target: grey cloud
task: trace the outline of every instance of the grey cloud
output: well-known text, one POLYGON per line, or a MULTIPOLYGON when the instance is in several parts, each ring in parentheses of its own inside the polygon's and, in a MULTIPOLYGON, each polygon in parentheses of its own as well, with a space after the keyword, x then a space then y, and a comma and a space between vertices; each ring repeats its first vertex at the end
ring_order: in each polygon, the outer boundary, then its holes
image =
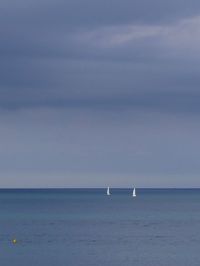
POLYGON ((200 93, 199 88, 200 2, 195 0, 187 2, 181 0, 169 1, 154 0, 130 1, 99 1, 89 0, 81 1, 75 0, 59 1, 7 1, 3 0, 0 5, 1 40, 0 45, 0 170, 0 185, 5 186, 89 186, 101 186, 108 182, 113 185, 128 186, 134 181, 138 186, 142 185, 153 186, 188 185, 199 186, 199 135, 200 93), (191 175, 191 183, 187 177, 191 175))
POLYGON ((159 0, 148 1, 144 0, 141 1, 137 0, 133 1, 129 0, 122 1, 118 0, 112 1, 99 1, 85 0, 84 2, 79 0, 71 0, 65 1, 61 0, 57 1, 17 1, 19 2, 8 0, 10 1, 1 1, 2 13, 1 19, 10 19, 9 14, 14 21, 20 22, 24 19, 29 25, 33 25, 33 20, 37 26, 39 24, 46 25, 58 25, 58 23, 63 27, 68 24, 73 25, 89 25, 89 26, 101 24, 101 25, 116 24, 124 24, 136 21, 140 23, 146 22, 145 23, 175 20, 178 18, 192 16, 198 14, 200 6, 199 1, 193 0, 189 3, 182 0, 169 1, 159 0))
POLYGON ((40 107, 44 106, 62 108, 60 107, 91 108, 112 108, 117 109, 129 107, 138 109, 155 110, 163 112, 199 112, 199 77, 198 72, 195 68, 188 71, 187 67, 183 66, 166 64, 161 67, 156 64, 147 64, 117 63, 72 61, 68 62, 64 61, 58 61, 28 61, 25 60, 15 64, 11 67, 5 68, 0 72, 5 73, 1 80, 2 86, 1 91, 0 104, 1 108, 14 109, 19 108, 40 107))
MULTIPOLYGON (((19 111, 15 113, 6 113, 0 117, 1 123, 1 140, 0 163, 2 176, 26 174, 26 178, 30 178, 34 184, 33 174, 46 177, 40 182, 45 183, 45 179, 49 180, 48 185, 55 184, 57 178, 57 185, 62 186, 66 184, 73 186, 79 180, 83 185, 82 176, 85 180, 85 187, 89 184, 95 186, 96 183, 100 184, 102 179, 105 181, 105 176, 109 176, 108 181, 122 186, 129 185, 132 179, 131 176, 140 176, 140 179, 136 178, 138 184, 146 181, 147 177, 153 175, 160 176, 159 184, 162 184, 162 180, 175 175, 179 175, 178 179, 180 182, 180 175, 192 174, 194 176, 198 175, 199 169, 198 156, 199 158, 199 145, 196 141, 199 135, 200 126, 196 123, 199 119, 177 116, 172 118, 168 115, 162 115, 154 113, 143 113, 138 115, 131 111, 127 111, 119 113, 103 111, 92 112, 80 110, 53 110, 42 109, 38 110, 30 110, 27 112, 19 111), (55 174, 55 180, 48 179, 47 174, 51 176, 55 174), (126 179, 120 179, 119 175, 130 176, 126 179), (90 182, 88 183, 87 175, 90 176, 90 182), (95 176, 99 175, 96 182, 95 176), (72 180, 71 181, 71 176, 75 176, 72 180)), ((153 179, 151 185, 156 185, 158 179, 153 179)), ((196 181, 192 184, 199 184, 196 181)))

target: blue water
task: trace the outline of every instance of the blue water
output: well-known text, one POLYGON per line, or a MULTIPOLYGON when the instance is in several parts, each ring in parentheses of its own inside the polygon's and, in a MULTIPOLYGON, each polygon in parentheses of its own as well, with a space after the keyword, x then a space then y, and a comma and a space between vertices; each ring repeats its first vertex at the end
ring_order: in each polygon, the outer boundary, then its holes
POLYGON ((200 190, 184 190, 138 189, 136 198, 131 198, 131 190, 125 189, 114 189, 111 196, 105 196, 106 189, 76 189, 56 190, 0 190, 0 265, 5 266, 81 266, 130 266, 135 265, 140 266, 177 266, 200 265, 200 190), (12 238, 17 238, 17 245, 11 242, 12 238))

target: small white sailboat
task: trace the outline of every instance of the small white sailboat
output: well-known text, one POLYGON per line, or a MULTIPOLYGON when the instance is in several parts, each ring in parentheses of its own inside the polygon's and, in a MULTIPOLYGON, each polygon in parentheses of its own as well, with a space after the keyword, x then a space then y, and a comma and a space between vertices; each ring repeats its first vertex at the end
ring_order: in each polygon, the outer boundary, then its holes
POLYGON ((136 189, 134 187, 132 195, 134 197, 136 197, 136 189))
POLYGON ((110 188, 108 186, 107 190, 107 194, 108 196, 111 195, 110 192, 110 188))

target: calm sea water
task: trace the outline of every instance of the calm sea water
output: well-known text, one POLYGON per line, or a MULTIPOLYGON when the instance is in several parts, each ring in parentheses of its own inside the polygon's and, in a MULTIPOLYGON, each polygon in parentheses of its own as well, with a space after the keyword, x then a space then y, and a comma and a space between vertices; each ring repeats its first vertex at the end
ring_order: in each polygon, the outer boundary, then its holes
POLYGON ((15 265, 20 266, 102 266, 127 266, 132 265, 145 266, 177 266, 200 265, 200 190, 137 189, 137 198, 131 198, 131 189, 114 189, 109 197, 105 195, 106 189, 76 189, 56 190, 0 190, 0 265, 5 266, 15 265), (15 237, 18 242, 14 245, 11 241, 15 237))

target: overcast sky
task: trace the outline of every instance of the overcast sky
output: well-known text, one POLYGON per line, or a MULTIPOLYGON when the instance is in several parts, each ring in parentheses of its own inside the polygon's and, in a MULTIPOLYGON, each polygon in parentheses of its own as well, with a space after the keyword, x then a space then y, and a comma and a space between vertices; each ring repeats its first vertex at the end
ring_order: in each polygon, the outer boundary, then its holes
POLYGON ((200 187, 200 0, 168 0, 11 0, 0 0, 0 160, 0 187, 103 187, 108 185, 118 187, 200 187))

